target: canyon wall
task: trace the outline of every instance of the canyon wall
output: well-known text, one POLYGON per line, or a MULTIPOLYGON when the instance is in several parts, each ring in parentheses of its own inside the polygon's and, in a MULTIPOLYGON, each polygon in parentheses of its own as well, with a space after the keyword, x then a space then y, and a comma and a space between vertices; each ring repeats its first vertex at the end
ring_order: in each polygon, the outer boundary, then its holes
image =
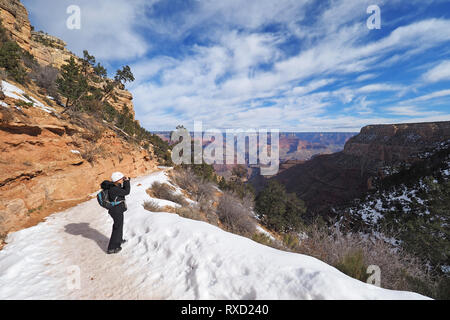
POLYGON ((305 200, 311 212, 322 214, 330 214, 330 207, 341 204, 358 197, 375 187, 373 181, 386 175, 386 169, 421 161, 421 154, 431 152, 444 142, 450 140, 450 121, 440 122, 409 124, 373 125, 362 128, 361 133, 348 140, 343 151, 328 155, 321 155, 305 162, 286 169, 273 178, 285 185, 289 192, 295 192, 301 199, 305 200))
MULTIPOLYGON (((150 150, 144 150, 134 139, 105 121, 83 114, 69 116, 63 112, 63 108, 41 93, 38 87, 32 83, 25 87, 8 80, 2 84, 8 86, 0 96, 0 247, 6 234, 10 232, 34 225, 50 214, 75 205, 88 199, 98 190, 102 181, 110 178, 112 172, 119 171, 133 178, 157 170, 157 161, 150 145, 150 150), (23 103, 29 100, 33 103, 23 103)), ((64 42, 60 41, 60 46, 51 47, 35 40, 40 34, 32 33, 27 11, 19 0, 0 0, 0 16, 3 27, 8 30, 12 40, 16 41, 21 48, 32 54, 41 65, 51 65, 59 68, 71 55, 79 60, 64 47, 64 42)), ((117 101, 111 101, 112 106, 120 111, 126 105, 134 117, 133 97, 127 90, 117 89, 117 101)))

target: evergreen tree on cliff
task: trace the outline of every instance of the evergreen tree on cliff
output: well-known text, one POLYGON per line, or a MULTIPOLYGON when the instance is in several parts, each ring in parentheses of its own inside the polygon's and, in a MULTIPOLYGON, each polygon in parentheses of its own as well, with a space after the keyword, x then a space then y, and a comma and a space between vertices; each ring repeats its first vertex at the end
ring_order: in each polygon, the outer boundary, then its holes
POLYGON ((61 67, 61 76, 56 81, 57 87, 60 92, 66 99, 66 110, 73 108, 82 97, 87 93, 88 89, 88 85, 87 80, 83 75, 80 67, 72 56, 67 62, 69 62, 61 67))

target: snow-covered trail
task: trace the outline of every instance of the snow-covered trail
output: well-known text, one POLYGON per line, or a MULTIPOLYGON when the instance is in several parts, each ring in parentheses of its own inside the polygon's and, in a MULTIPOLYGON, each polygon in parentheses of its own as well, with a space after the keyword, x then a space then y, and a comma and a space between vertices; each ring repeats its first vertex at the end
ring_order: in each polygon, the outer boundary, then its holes
MULTIPOLYGON (((123 275, 124 257, 119 255, 108 256, 104 253, 108 243, 110 221, 106 212, 100 208, 95 208, 91 201, 81 204, 64 212, 52 215, 39 225, 13 234, 8 237, 9 244, 0 252, 1 267, 0 272, 0 299, 15 299, 40 298, 44 299, 63 298, 73 299, 82 298, 117 298, 125 293, 123 288, 114 285, 118 280, 113 278, 114 273, 123 275), (80 268, 81 290, 69 290, 67 283, 75 265, 80 268), (115 286, 113 292, 111 286, 115 286)), ((130 290, 129 294, 135 292, 130 290)))
MULTIPOLYGON (((163 171, 132 180, 132 193, 127 198, 128 210, 125 214, 124 236, 128 241, 119 254, 109 256, 105 253, 111 230, 112 220, 94 199, 62 212, 52 215, 39 225, 8 235, 8 243, 0 253, 0 299, 421 299, 426 298, 415 293, 386 290, 352 279, 334 268, 312 257, 276 250, 222 230, 206 223, 185 219, 174 214, 149 212, 142 208, 143 201, 150 199, 145 191, 154 181, 167 182, 167 174, 163 171), (71 271, 80 269, 80 289, 70 286, 71 271)), ((167 201, 157 200, 162 205, 175 205, 167 201)))
MULTIPOLYGON (((106 211, 98 205, 95 198, 65 211, 49 216, 45 222, 33 227, 10 235, 8 239, 9 244, 0 252, 0 299, 150 299, 159 298, 148 291, 141 290, 138 282, 139 274, 134 274, 127 269, 126 256, 122 254, 110 255, 106 254, 113 221, 106 211), (78 267, 80 271, 80 290, 74 288, 73 278, 76 274, 78 267)), ((142 178, 133 180, 132 186, 135 191, 142 178)), ((159 172, 152 175, 155 180, 161 180, 163 172, 159 172)), ((127 218, 125 214, 124 238, 127 238, 127 218)), ((124 253, 128 248, 129 244, 123 245, 124 253)))

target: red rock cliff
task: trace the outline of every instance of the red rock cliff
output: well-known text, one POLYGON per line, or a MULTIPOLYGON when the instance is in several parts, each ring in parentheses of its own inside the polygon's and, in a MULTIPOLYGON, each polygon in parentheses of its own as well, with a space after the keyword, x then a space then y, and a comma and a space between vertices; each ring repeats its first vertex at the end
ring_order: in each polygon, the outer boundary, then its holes
MULTIPOLYGON (((9 91, 9 95, 0 95, 0 248, 2 239, 9 232, 21 229, 35 224, 48 215, 86 200, 88 196, 99 189, 99 185, 104 179, 109 179, 113 171, 121 171, 131 177, 147 174, 158 169, 152 151, 143 150, 133 139, 109 124, 86 115, 70 116, 62 114, 63 108, 39 94, 39 90, 34 84, 24 87, 8 80, 7 86, 17 86, 16 92, 9 91), (35 99, 34 105, 23 105, 23 100, 35 99)), ((30 23, 26 9, 18 0, 0 0, 0 16, 3 25, 10 33, 12 38, 25 50, 33 54, 40 64, 60 67, 72 54, 65 49, 48 47, 32 39, 30 23)), ((119 110, 126 104, 134 116, 132 96, 127 90, 118 90, 118 100, 112 105, 119 110)))

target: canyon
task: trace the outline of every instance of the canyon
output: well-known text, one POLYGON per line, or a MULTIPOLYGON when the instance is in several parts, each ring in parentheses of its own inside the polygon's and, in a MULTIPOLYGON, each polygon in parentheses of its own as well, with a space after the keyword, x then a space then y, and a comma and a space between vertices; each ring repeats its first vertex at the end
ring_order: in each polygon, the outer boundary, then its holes
POLYGON ((360 133, 347 141, 343 151, 326 155, 319 155, 308 161, 292 166, 281 172, 276 176, 272 178, 285 185, 289 192, 294 192, 302 199, 306 201, 309 212, 324 215, 330 214, 331 207, 342 204, 358 197, 367 192, 376 188, 376 181, 383 178, 396 168, 404 167, 422 161, 421 154, 434 151, 442 142, 450 140, 450 121, 439 122, 385 125, 372 125, 362 128, 360 133))

